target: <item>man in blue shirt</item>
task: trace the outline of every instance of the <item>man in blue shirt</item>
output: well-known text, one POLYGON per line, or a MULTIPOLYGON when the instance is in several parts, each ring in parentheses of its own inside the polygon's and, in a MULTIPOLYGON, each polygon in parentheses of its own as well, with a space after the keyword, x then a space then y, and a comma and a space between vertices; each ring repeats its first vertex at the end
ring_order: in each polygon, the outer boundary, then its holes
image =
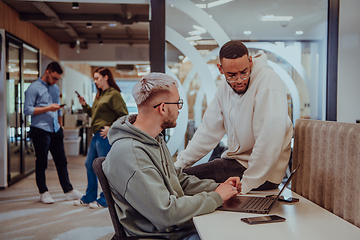
POLYGON ((51 196, 46 185, 45 171, 47 167, 48 152, 50 149, 57 171, 59 180, 62 188, 66 196, 66 200, 71 200, 80 199, 83 194, 73 188, 69 179, 67 167, 67 161, 64 149, 62 123, 62 117, 60 103, 60 94, 58 86, 56 84, 60 78, 63 71, 57 62, 51 62, 47 67, 44 75, 29 86, 25 93, 24 113, 31 116, 30 136, 34 144, 36 159, 35 171, 36 177, 36 182, 39 189, 40 197, 40 201, 44 203, 53 203, 54 201, 51 196))

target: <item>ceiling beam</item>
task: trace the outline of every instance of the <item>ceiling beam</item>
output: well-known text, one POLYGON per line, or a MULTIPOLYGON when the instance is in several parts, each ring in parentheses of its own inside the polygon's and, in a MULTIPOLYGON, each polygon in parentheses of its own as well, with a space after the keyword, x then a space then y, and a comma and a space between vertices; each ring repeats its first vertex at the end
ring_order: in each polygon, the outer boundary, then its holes
MULTIPOLYGON (((149 4, 149 0, 102 0, 101 3, 107 3, 124 4, 149 4)), ((83 3, 99 3, 99 0, 76 0, 76 2, 83 3)), ((74 2, 74 0, 48 0, 48 2, 74 2)), ((16 0, 19 1, 37 2, 42 2, 45 0, 16 0)))
MULTIPOLYGON (((62 22, 70 23, 75 22, 119 22, 123 24, 132 24, 135 22, 149 22, 149 15, 145 14, 141 15, 133 15, 129 18, 122 15, 116 14, 58 14, 56 19, 62 22)), ((42 21, 49 21, 54 18, 43 14, 23 13, 18 13, 21 20, 29 22, 42 21)))
POLYGON ((61 21, 58 16, 46 3, 42 2, 33 2, 32 4, 38 9, 52 21, 57 27, 64 28, 64 29, 75 41, 79 40, 79 38, 78 34, 71 26, 66 23, 61 21))

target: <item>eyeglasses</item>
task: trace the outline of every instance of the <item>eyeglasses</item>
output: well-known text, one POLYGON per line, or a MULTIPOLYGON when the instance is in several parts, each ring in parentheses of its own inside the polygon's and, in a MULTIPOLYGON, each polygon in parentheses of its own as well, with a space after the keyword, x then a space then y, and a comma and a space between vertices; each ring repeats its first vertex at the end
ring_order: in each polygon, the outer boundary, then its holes
POLYGON ((240 75, 241 76, 235 77, 237 76, 232 76, 227 78, 225 77, 226 80, 230 83, 234 83, 238 81, 240 79, 242 81, 244 81, 250 78, 250 71, 249 73, 245 73, 240 75))
POLYGON ((155 108, 161 105, 162 103, 167 104, 177 104, 178 108, 181 109, 182 109, 183 105, 183 100, 181 99, 177 102, 163 102, 158 104, 153 107, 154 108, 155 108))
POLYGON ((56 77, 54 77, 50 72, 49 76, 50 75, 54 81, 58 81, 60 79, 56 77))

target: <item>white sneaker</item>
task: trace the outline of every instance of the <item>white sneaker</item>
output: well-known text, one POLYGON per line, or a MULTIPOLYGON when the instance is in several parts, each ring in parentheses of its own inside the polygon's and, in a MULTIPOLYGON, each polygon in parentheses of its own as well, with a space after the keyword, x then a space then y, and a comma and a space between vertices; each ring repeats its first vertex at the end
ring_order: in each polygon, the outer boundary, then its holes
POLYGON ((84 202, 80 199, 77 200, 75 200, 74 203, 75 206, 88 206, 90 205, 84 202))
POLYGON ((40 201, 45 204, 50 204, 54 203, 54 201, 49 192, 47 191, 45 192, 44 193, 40 195, 40 201))
POLYGON ((66 200, 75 200, 80 199, 83 195, 82 193, 75 189, 71 190, 70 192, 66 193, 66 200))
POLYGON ((96 201, 95 201, 91 203, 90 202, 89 206, 92 210, 93 209, 105 208, 105 207, 101 205, 96 201))

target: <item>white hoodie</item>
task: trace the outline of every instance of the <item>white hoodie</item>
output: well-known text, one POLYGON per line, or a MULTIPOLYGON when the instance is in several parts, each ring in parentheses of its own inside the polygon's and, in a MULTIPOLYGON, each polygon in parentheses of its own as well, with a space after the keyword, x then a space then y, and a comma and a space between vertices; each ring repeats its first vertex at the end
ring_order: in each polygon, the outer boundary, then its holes
POLYGON ((253 65, 248 90, 243 94, 236 94, 229 85, 224 80, 220 85, 213 100, 205 112, 202 123, 187 146, 185 150, 180 152, 174 165, 184 168, 192 165, 199 160, 214 148, 226 133, 228 150, 221 155, 222 158, 235 159, 248 169, 244 173, 242 180, 242 194, 246 194, 252 189, 258 187, 267 180, 277 184, 281 182, 284 176, 289 159, 291 150, 290 144, 293 133, 293 127, 288 114, 286 85, 268 64, 267 55, 263 53, 253 57, 253 65))

